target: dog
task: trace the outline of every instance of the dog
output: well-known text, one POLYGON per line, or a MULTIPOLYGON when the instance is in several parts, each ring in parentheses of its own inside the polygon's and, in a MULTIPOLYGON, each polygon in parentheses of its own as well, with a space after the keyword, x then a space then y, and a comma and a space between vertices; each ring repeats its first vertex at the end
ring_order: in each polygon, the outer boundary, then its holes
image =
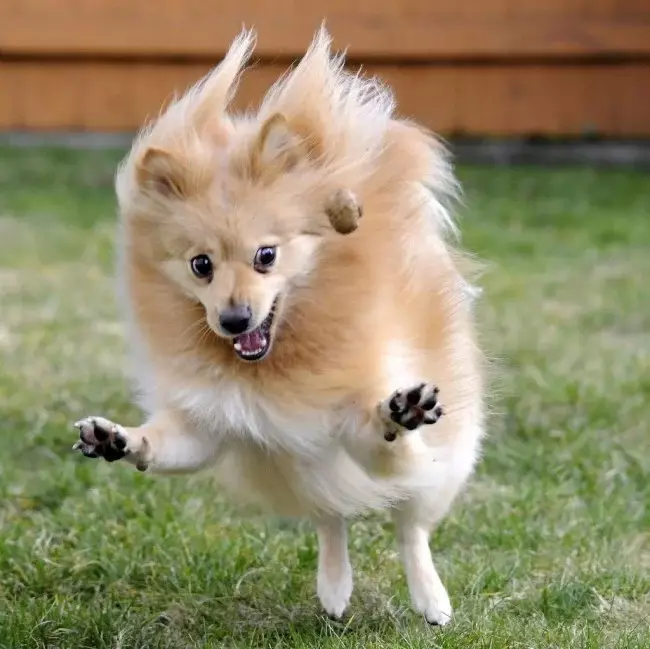
POLYGON ((476 467, 484 429, 484 362, 478 341, 470 286, 451 213, 459 189, 446 149, 435 136, 413 122, 396 117, 393 95, 380 81, 346 71, 343 56, 332 54, 330 37, 324 27, 317 32, 304 57, 270 88, 254 114, 235 114, 228 108, 255 43, 254 32, 244 30, 233 42, 222 63, 141 130, 115 176, 120 219, 119 263, 125 319, 132 350, 139 403, 148 416, 142 426, 126 427, 99 416, 81 419, 76 448, 88 457, 127 461, 143 472, 184 473, 209 468, 229 492, 281 515, 307 517, 313 521, 319 544, 317 593, 326 614, 340 619, 349 604, 354 582, 347 547, 346 519, 374 510, 391 510, 414 609, 433 625, 447 624, 452 614, 451 602, 432 561, 428 538, 476 467))

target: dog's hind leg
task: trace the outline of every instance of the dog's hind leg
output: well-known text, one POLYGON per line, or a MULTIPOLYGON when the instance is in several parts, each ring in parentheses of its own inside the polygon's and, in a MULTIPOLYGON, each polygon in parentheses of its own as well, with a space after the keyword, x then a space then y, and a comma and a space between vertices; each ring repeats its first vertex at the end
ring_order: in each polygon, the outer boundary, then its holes
POLYGON ((353 575, 348 553, 346 522, 342 517, 328 515, 320 516, 314 520, 318 538, 319 548, 317 584, 317 593, 322 606, 330 617, 338 619, 342 616, 349 603, 353 587, 353 575))
POLYGON ((416 510, 410 507, 410 503, 404 503, 393 511, 393 518, 395 523, 399 548, 406 575, 413 606, 416 611, 424 615, 427 622, 432 625, 443 625, 450 621, 452 613, 451 604, 446 590, 434 566, 429 546, 430 525, 419 520, 416 510))

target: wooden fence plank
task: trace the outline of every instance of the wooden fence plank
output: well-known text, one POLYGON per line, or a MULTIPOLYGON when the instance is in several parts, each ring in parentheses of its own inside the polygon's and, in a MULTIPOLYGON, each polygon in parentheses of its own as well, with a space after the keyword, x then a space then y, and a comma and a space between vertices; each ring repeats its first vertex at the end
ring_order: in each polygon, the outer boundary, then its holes
POLYGON ((260 28, 258 55, 268 58, 293 58, 302 54, 312 35, 325 16, 339 47, 350 46, 350 56, 362 59, 470 59, 498 57, 550 57, 620 55, 650 55, 650 9, 646 0, 625 0, 614 17, 588 11, 583 15, 577 0, 485 0, 446 0, 437 3, 427 0, 327 0, 317 3, 303 2, 297 10, 295 0, 274 0, 272 10, 268 0, 215 1, 211 0, 121 0, 114 2, 94 0, 4 0, 0 5, 0 55, 53 55, 134 57, 177 56, 214 59, 223 53, 244 22, 260 28))
POLYGON ((426 72, 418 66, 387 66, 375 66, 368 69, 369 73, 376 74, 391 87, 399 103, 399 112, 405 116, 420 119, 426 110, 426 124, 440 132, 451 132, 456 129, 458 116, 458 69, 454 66, 441 66, 426 72))
POLYGON ((83 88, 83 82, 86 75, 81 74, 84 69, 78 69, 72 64, 41 64, 21 66, 14 74, 19 83, 12 91, 14 95, 14 110, 18 122, 17 126, 23 129, 52 130, 62 127, 67 128, 83 123, 83 107, 80 101, 82 95, 87 89, 83 88))
POLYGON ((650 134, 650 79, 647 75, 641 79, 636 75, 634 69, 624 66, 612 81, 610 94, 615 97, 615 107, 616 131, 633 133, 650 134))
POLYGON ((17 76, 17 70, 15 66, 11 66, 3 65, 0 60, 0 130, 3 126, 6 127, 16 128, 18 124, 18 117, 15 109, 16 101, 15 101, 18 88, 20 80, 17 76))
POLYGON ((512 74, 512 70, 489 66, 480 68, 464 67, 456 71, 458 88, 458 105, 455 130, 463 134, 489 133, 498 134, 502 133, 509 129, 511 124, 510 113, 511 108, 508 102, 508 87, 512 74))
MULTIPOLYGON (((457 134, 504 136, 513 135, 578 135, 588 131, 617 136, 650 136, 650 64, 632 63, 588 66, 520 65, 425 65, 410 66, 368 65, 367 72, 382 77, 395 89, 401 115, 414 118, 443 135, 457 134)), ((134 131, 149 116, 154 116, 174 91, 181 92, 207 70, 207 65, 115 62, 51 62, 47 66, 35 61, 0 62, 0 130, 25 129, 91 131, 134 131)), ((279 65, 266 65, 249 70, 244 76, 235 105, 242 108, 257 102, 265 90, 285 68, 279 65)))
POLYGON ((573 21, 581 12, 581 0, 510 0, 507 15, 512 19, 523 19, 533 23, 541 19, 555 18, 560 17, 564 19, 571 18, 573 21))

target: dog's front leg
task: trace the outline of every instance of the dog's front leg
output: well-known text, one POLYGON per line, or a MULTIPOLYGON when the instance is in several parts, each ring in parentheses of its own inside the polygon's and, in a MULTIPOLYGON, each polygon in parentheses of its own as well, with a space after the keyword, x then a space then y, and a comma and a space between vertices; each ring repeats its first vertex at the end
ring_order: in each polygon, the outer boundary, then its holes
POLYGON ((429 469, 431 462, 431 451, 418 432, 422 426, 428 426, 436 423, 443 414, 443 409, 439 402, 439 389, 431 383, 422 382, 381 395, 366 395, 358 401, 367 404, 361 413, 358 425, 345 425, 352 433, 343 439, 348 452, 369 474, 387 477, 404 473, 412 475, 420 466, 429 469))
POLYGON ((79 430, 79 439, 73 447, 82 452, 84 456, 92 458, 102 457, 109 462, 124 459, 142 471, 148 470, 163 473, 179 473, 196 471, 210 462, 216 454, 218 445, 218 438, 213 432, 203 431, 188 426, 182 415, 176 411, 164 410, 152 416, 148 422, 138 427, 124 427, 102 417, 92 416, 78 421, 75 425, 79 430))

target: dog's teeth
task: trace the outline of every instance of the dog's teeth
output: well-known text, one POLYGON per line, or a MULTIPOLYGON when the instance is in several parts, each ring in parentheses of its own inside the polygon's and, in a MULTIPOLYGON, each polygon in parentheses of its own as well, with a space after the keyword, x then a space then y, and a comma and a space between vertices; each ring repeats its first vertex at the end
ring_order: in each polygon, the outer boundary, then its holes
POLYGON ((241 352, 242 350, 241 344, 238 341, 234 343, 234 348, 236 351, 241 352))

